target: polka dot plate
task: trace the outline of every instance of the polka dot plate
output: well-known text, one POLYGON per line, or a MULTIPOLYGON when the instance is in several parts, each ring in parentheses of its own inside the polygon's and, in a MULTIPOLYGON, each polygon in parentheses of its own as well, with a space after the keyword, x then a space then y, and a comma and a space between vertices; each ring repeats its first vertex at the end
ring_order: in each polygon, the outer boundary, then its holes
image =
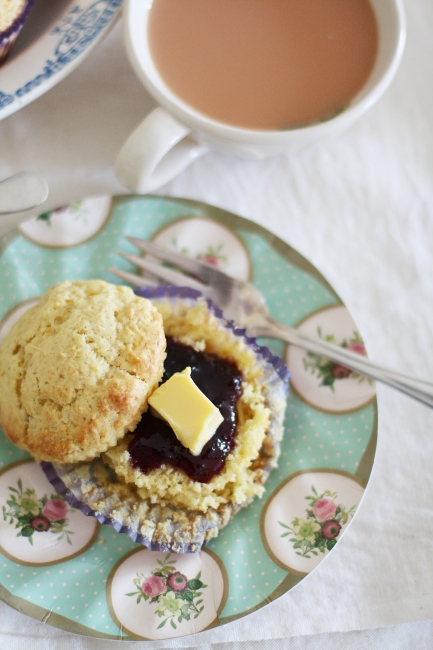
MULTIPOLYGON (((62 629, 97 638, 133 640, 157 640, 189 635, 248 615, 291 589, 333 551, 356 513, 372 468, 377 437, 377 410, 374 383, 325 359, 275 340, 261 339, 262 343, 286 360, 292 375, 279 468, 270 475, 264 496, 239 513, 227 527, 199 553, 183 555, 149 551, 122 534, 71 508, 54 490, 38 464, 29 455, 12 445, 0 430, 0 598, 19 611, 62 629)), ((38 216, 0 241, 0 343, 20 315, 50 286, 64 280, 96 278, 119 282, 107 269, 112 266, 133 271, 129 263, 115 254, 117 250, 136 252, 123 235, 146 238, 204 260, 239 278, 251 280, 264 294, 272 317, 365 355, 361 335, 347 310, 326 280, 305 258, 265 229, 231 213, 199 202, 153 196, 91 197, 38 216)))

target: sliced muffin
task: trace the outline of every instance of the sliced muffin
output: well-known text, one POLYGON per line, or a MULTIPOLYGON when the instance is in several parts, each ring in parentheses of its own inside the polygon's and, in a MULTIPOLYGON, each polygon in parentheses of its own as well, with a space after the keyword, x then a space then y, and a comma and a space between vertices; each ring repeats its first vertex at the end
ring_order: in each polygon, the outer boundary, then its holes
POLYGON ((15 444, 31 453, 36 459, 64 463, 92 459, 111 447, 128 432, 133 430, 147 406, 147 400, 162 376, 166 343, 161 316, 151 302, 135 295, 131 289, 96 280, 61 283, 49 290, 38 303, 24 314, 11 330, 0 349, 0 422, 6 434, 15 444))
MULTIPOLYGON (((144 290, 144 295, 150 298, 162 316, 168 342, 166 366, 170 366, 177 346, 202 354, 211 362, 220 361, 239 378, 240 390, 237 394, 234 412, 227 417, 235 420, 234 437, 222 439, 227 452, 215 472, 200 474, 200 463, 205 467, 209 457, 218 446, 219 429, 204 447, 200 455, 190 459, 197 470, 178 463, 174 449, 178 442, 173 433, 162 433, 156 443, 147 414, 134 432, 126 436, 94 461, 75 465, 43 464, 43 469, 53 484, 74 506, 123 532, 152 549, 179 552, 197 551, 254 498, 262 495, 266 478, 277 462, 282 434, 289 373, 283 362, 223 318, 222 314, 190 289, 159 288, 155 290, 144 290), (163 453, 155 463, 153 455, 156 447, 163 453), (138 463, 134 447, 139 444, 141 459, 138 463)), ((192 378, 196 361, 192 355, 192 378)))

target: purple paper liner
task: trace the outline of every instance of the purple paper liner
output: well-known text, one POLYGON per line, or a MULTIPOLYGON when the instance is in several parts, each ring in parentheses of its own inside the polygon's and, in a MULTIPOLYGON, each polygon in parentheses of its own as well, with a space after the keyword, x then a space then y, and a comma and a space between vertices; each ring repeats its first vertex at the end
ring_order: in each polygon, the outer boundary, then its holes
MULTIPOLYGON (((210 299, 206 299, 209 310, 212 313, 218 318, 224 321, 226 325, 235 335, 244 339, 257 355, 261 356, 267 363, 271 364, 274 369, 280 378, 286 385, 286 390, 288 390, 288 384, 290 377, 290 372, 282 358, 275 355, 265 346, 261 346, 257 343, 256 338, 248 336, 246 328, 239 328, 234 321, 226 319, 222 310, 216 306, 210 299)), ((186 287, 179 287, 175 285, 159 285, 155 287, 141 287, 134 290, 137 295, 150 299, 156 298, 160 299, 165 297, 172 298, 180 298, 196 300, 203 296, 199 291, 186 287)))
MULTIPOLYGON (((113 519, 109 515, 94 510, 77 497, 65 484, 59 475, 55 466, 51 462, 41 461, 40 465, 45 475, 56 491, 61 496, 74 508, 81 511, 86 516, 91 516, 95 518, 103 525, 109 525, 119 533, 127 534, 135 543, 140 544, 153 551, 170 552, 182 553, 183 554, 196 552, 206 544, 206 541, 195 541, 189 544, 169 543, 163 543, 155 541, 151 538, 138 533, 126 525, 113 519)), ((215 527, 215 522, 208 521, 204 515, 200 519, 200 526, 203 540, 208 529, 215 527)))
MULTIPOLYGON (((136 543, 144 546, 153 551, 169 552, 173 550, 173 546, 169 544, 162 544, 134 531, 129 527, 119 522, 112 519, 108 516, 94 510, 77 498, 69 489, 58 474, 53 464, 49 462, 41 461, 40 465, 45 475, 56 491, 60 495, 74 508, 81 511, 84 515, 94 517, 103 525, 109 525, 114 528, 116 532, 126 534, 136 543)), ((184 554, 198 551, 193 545, 184 545, 182 549, 177 549, 176 551, 184 554)))
MULTIPOLYGON (((202 541, 196 540, 192 543, 179 546, 179 541, 174 544, 156 542, 152 539, 141 534, 129 526, 111 518, 108 512, 97 511, 93 509, 79 498, 67 487, 62 479, 56 466, 50 462, 42 461, 41 467, 49 481, 60 495, 73 507, 81 511, 84 515, 95 517, 101 524, 112 526, 117 532, 126 534, 135 542, 155 551, 186 553, 195 552, 205 545, 205 536, 208 529, 219 526, 215 519, 209 521, 202 513, 198 514, 196 520, 201 531, 202 541)), ((267 375, 270 393, 275 392, 285 397, 288 390, 290 374, 286 365, 281 358, 273 354, 267 347, 259 345, 254 337, 247 336, 245 329, 237 327, 235 323, 225 318, 222 310, 215 306, 211 300, 205 299, 209 310, 235 336, 243 339, 267 368, 267 375)), ((159 285, 155 287, 143 287, 135 290, 136 295, 150 299, 159 300, 166 298, 173 301, 182 300, 193 304, 202 297, 201 293, 188 287, 180 287, 172 285, 159 285)), ((239 510, 242 506, 232 506, 232 516, 239 510)), ((279 453, 279 439, 275 443, 277 458, 279 453)), ((272 418, 271 427, 281 425, 272 418)), ((272 464, 264 468, 268 474, 272 468, 272 464)))

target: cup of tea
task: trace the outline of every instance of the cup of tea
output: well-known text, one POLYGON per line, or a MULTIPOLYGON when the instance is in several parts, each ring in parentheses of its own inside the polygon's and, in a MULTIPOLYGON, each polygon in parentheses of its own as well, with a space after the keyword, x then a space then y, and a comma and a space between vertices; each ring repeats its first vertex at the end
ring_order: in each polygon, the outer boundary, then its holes
POLYGON ((341 132, 350 125, 381 97, 395 75, 404 47, 406 29, 402 0, 243 0, 126 0, 123 17, 125 43, 129 59, 138 77, 160 105, 130 135, 119 153, 115 167, 118 179, 133 192, 148 193, 170 180, 194 160, 208 151, 215 150, 251 159, 261 159, 278 154, 296 152, 321 139, 341 132))

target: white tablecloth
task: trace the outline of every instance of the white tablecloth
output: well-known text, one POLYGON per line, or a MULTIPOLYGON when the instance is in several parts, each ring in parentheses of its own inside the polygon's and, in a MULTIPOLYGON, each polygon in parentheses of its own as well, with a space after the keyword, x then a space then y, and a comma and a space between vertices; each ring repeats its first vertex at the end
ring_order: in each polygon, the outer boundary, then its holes
MULTIPOLYGON (((265 225, 311 260, 332 284, 353 315, 373 360, 425 378, 433 379, 433 155, 433 3, 429 0, 407 1, 408 39, 402 65, 390 89, 377 105, 344 135, 311 148, 291 159, 283 156, 255 163, 220 154, 208 154, 159 191, 163 194, 197 199, 220 206, 265 225)), ((386 387, 378 386, 379 438, 375 466, 359 512, 333 554, 293 590, 265 608, 229 625, 176 641, 135 643, 136 648, 195 647, 217 650, 297 648, 430 648, 433 628, 433 471, 433 411, 386 387)), ((0 178, 24 169, 33 169, 47 176, 51 190, 46 209, 89 195, 126 192, 114 177, 113 166, 117 151, 128 134, 155 104, 132 73, 123 49, 120 21, 87 60, 59 85, 24 109, 0 122, 0 178)), ((0 603, 0 649, 95 650, 123 645, 72 635, 37 622, 0 603)))

